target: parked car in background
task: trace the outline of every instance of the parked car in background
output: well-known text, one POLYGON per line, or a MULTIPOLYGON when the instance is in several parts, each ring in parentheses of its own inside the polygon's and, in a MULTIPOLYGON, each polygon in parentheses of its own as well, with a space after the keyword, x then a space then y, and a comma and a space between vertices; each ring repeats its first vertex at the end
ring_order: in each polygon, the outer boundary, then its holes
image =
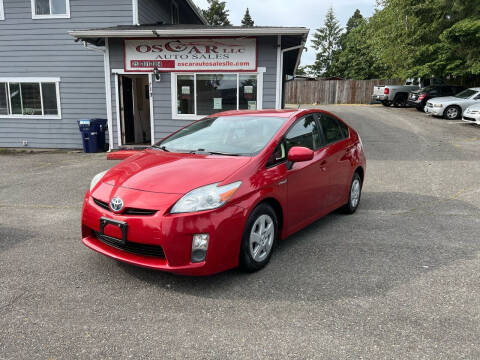
POLYGON ((480 101, 479 103, 472 105, 467 108, 466 109, 463 114, 462 120, 469 123, 474 123, 478 125, 480 125, 480 101))
POLYGON ((359 205, 366 164, 362 143, 357 132, 333 114, 319 110, 264 110, 260 111, 234 111, 215 114, 193 123, 164 139, 152 147, 128 158, 111 169, 95 176, 85 196, 82 215, 82 241, 89 248, 120 261, 157 270, 189 275, 209 275, 241 265, 247 271, 259 270, 267 264, 277 241, 283 239, 323 216, 341 207, 346 214, 353 214, 359 205))
POLYGON ((452 96, 464 90, 465 88, 461 86, 451 85, 432 85, 413 91, 409 92, 408 103, 409 105, 414 107, 420 111, 424 111, 426 104, 429 99, 439 97, 452 96))
POLYGON ((425 113, 437 116, 442 116, 447 119, 453 120, 461 117, 464 110, 470 106, 480 102, 480 88, 469 88, 453 96, 444 97, 440 97, 428 100, 425 109, 425 113))
POLYGON ((414 91, 427 86, 434 85, 439 85, 444 83, 443 80, 435 78, 430 78, 428 79, 407 79, 404 85, 396 85, 374 86, 374 91, 372 96, 373 100, 381 102, 384 106, 390 106, 392 105, 396 107, 402 106, 406 106, 408 103, 408 94, 412 91, 414 91))

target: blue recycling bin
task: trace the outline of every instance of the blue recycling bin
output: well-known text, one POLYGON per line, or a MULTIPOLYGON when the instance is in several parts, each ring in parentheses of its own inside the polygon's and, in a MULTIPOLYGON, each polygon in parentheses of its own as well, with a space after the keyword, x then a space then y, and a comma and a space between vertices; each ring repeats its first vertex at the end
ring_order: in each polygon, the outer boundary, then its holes
POLYGON ((83 151, 86 153, 94 153, 104 151, 105 145, 105 133, 107 129, 107 119, 82 119, 77 121, 82 137, 83 151))

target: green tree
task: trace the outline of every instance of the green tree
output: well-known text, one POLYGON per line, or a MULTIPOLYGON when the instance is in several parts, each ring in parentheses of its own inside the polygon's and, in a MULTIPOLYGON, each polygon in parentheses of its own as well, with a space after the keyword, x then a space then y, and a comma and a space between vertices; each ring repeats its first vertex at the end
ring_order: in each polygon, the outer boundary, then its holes
POLYGON ((229 18, 229 12, 226 8, 226 4, 225 1, 215 0, 207 0, 209 5, 208 9, 202 11, 204 16, 210 26, 226 26, 231 25, 229 18))
MULTIPOLYGON (((356 9, 354 13, 347 22, 345 30, 341 35, 339 41, 339 50, 335 52, 332 66, 335 73, 340 77, 347 78, 352 75, 347 75, 349 69, 349 63, 345 61, 347 58, 352 56, 352 53, 347 56, 343 53, 347 50, 347 45, 350 51, 352 50, 351 47, 356 45, 352 41, 353 37, 348 43, 348 38, 351 32, 358 27, 366 24, 366 20, 361 14, 360 10, 356 9)), ((363 39, 355 39, 361 41, 359 42, 363 42, 363 39)))
POLYGON ((242 26, 247 27, 252 27, 254 26, 254 22, 249 12, 249 9, 247 8, 243 18, 241 22, 242 26))
POLYGON ((339 41, 342 30, 332 8, 329 8, 325 17, 324 26, 317 29, 313 36, 312 42, 313 46, 312 47, 317 51, 316 56, 316 60, 313 65, 313 69, 318 76, 330 76, 335 75, 334 70, 332 66, 334 62, 335 53, 339 48, 339 41))

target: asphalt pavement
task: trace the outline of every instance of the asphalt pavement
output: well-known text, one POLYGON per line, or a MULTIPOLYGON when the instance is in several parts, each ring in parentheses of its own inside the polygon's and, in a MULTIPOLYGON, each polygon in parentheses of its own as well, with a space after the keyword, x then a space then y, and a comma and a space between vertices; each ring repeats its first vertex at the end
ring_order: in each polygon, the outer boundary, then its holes
POLYGON ((342 117, 358 130, 363 140, 368 162, 362 200, 357 213, 350 216, 332 213, 279 244, 268 267, 254 274, 245 274, 236 270, 205 278, 182 277, 123 264, 87 249, 80 241, 80 215, 83 196, 93 175, 114 165, 102 154, 60 153, 0 154, 0 359, 64 359, 83 358, 106 359, 132 358, 137 359, 200 358, 227 359, 290 358, 361 359, 480 359, 480 127, 429 117, 412 109, 397 109, 378 106, 322 106, 342 117))

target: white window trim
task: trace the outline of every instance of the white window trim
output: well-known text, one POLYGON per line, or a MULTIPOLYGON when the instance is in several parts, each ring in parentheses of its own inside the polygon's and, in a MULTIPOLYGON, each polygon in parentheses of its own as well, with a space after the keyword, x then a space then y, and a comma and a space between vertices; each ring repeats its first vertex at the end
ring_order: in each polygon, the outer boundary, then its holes
MULTIPOLYGON (((239 106, 239 99, 238 95, 239 87, 239 75, 257 75, 257 110, 263 110, 263 75, 265 71, 265 68, 258 68, 256 72, 214 72, 216 71, 208 72, 173 72, 171 75, 171 103, 172 119, 177 120, 199 120, 209 115, 187 114, 178 114, 177 101, 177 76, 182 75, 194 75, 194 98, 196 99, 197 95, 196 82, 196 74, 222 74, 237 75, 237 110, 239 106)), ((197 104, 196 100, 194 104, 195 108, 195 113, 197 113, 197 104)))
MULTIPOLYGON (((55 14, 37 15, 35 11, 35 6, 36 0, 31 0, 32 19, 69 19, 70 17, 70 0, 65 0, 66 4, 66 14, 55 14)), ((50 12, 51 10, 51 0, 50 1, 50 12)))
MULTIPOLYGON (((62 119, 61 111, 60 90, 60 77, 42 77, 38 78, 34 77, 0 77, 0 83, 55 83, 56 87, 56 95, 58 115, 34 115, 12 114, 6 115, 0 114, 0 119, 54 119, 58 120, 62 119)), ((11 110, 11 99, 9 95, 10 88, 8 86, 8 95, 9 107, 11 110)), ((42 112, 44 111, 43 106, 42 87, 40 86, 41 99, 42 105, 42 112)))
POLYGON ((4 0, 0 0, 0 21, 3 20, 5 20, 4 7, 4 0))

